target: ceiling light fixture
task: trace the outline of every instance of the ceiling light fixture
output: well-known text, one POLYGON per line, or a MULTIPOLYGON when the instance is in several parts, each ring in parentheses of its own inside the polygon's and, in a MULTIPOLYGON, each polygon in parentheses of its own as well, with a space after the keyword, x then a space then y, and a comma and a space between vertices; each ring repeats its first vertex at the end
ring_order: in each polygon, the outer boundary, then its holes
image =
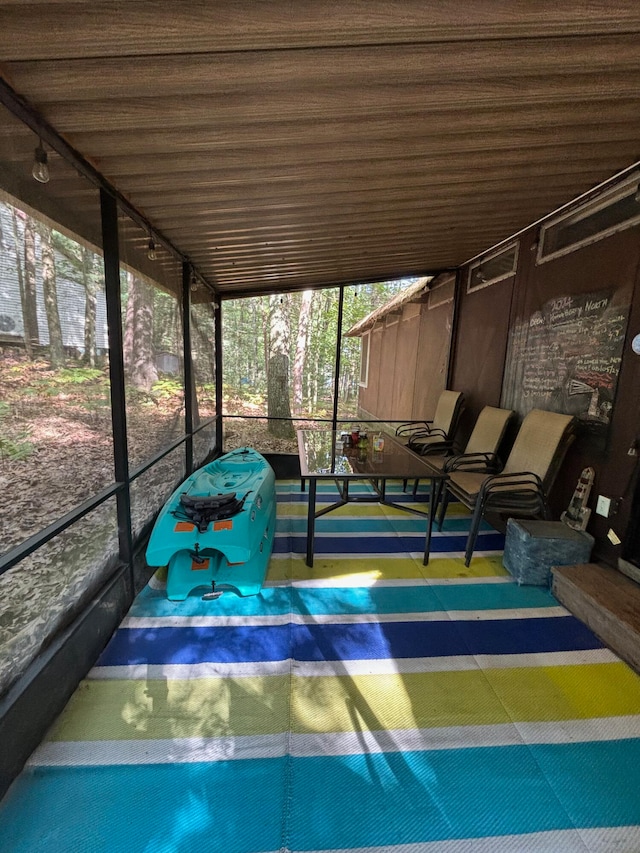
POLYGON ((40 183, 45 184, 49 182, 50 178, 48 163, 48 156, 42 144, 42 140, 39 140, 39 144, 36 148, 34 154, 34 161, 32 169, 32 175, 34 179, 40 183))
POLYGON ((156 245, 154 240, 151 236, 148 243, 148 247, 147 256, 150 261, 155 261, 157 257, 156 250, 156 245))

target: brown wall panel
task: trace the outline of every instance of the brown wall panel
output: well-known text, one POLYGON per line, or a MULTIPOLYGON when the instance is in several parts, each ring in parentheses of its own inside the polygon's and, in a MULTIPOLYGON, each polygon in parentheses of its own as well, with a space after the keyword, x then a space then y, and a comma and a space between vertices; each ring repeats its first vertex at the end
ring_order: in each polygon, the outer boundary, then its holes
MULTIPOLYGON (((640 276, 637 275, 628 329, 609 436, 609 446, 602 464, 596 465, 596 494, 603 494, 619 501, 619 511, 607 520, 593 514, 589 530, 598 538, 599 550, 608 562, 614 563, 621 554, 621 549, 608 543, 607 532, 611 526, 622 539, 630 521, 630 514, 633 491, 638 476, 640 455, 630 455, 629 451, 640 439, 640 357, 631 350, 631 339, 640 332, 640 276)), ((581 468, 583 460, 578 458, 576 468, 581 468)), ((595 496, 590 503, 595 507, 595 496)))
POLYGON ((427 305, 423 305, 420 322, 419 340, 417 350, 417 365, 415 374, 412 419, 428 419, 433 416, 440 393, 446 386, 447 368, 450 345, 451 326, 453 309, 452 301, 429 310, 427 305))
POLYGON ((467 294, 467 273, 465 269, 462 282, 456 338, 453 355, 453 368, 451 389, 464 392, 465 406, 459 430, 459 440, 464 446, 472 430, 480 410, 486 405, 499 406, 500 402, 503 371, 509 331, 509 314, 515 276, 467 294))
POLYGON ((382 334, 381 361, 379 370, 380 378, 378 392, 378 417, 384 420, 390 420, 394 419, 393 408, 393 387, 395 371, 396 353, 399 323, 393 323, 385 328, 382 334))
MULTIPOLYGON (((394 420, 408 420, 412 419, 414 387, 414 383, 420 326, 420 312, 413 311, 410 317, 406 320, 404 314, 400 323, 397 340, 396 355, 394 366, 392 409, 394 420)), ((410 306, 415 309, 419 306, 410 306)))
POLYGON ((594 508, 599 493, 621 502, 619 511, 607 519, 592 513, 588 529, 596 538, 596 554, 615 565, 620 549, 609 542, 606 535, 611 527, 622 539, 628 523, 631 497, 630 484, 635 472, 638 457, 628 456, 628 450, 640 431, 640 358, 631 351, 630 339, 640 331, 640 301, 638 271, 640 260, 640 227, 635 227, 610 236, 546 263, 536 265, 534 252, 522 252, 524 267, 519 273, 512 320, 514 324, 528 318, 549 300, 569 295, 573 296, 604 291, 613 293, 616 305, 629 306, 629 321, 609 427, 601 440, 596 441, 584 426, 580 429, 578 438, 569 452, 551 496, 552 509, 555 518, 568 504, 582 468, 590 465, 595 471, 595 483, 590 502, 594 508))

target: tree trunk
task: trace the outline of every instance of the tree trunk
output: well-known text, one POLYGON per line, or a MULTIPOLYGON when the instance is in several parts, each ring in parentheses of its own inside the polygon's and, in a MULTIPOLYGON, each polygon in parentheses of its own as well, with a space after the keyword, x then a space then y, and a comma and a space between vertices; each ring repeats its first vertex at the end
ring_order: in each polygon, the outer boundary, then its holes
POLYGON ((85 293, 84 343, 84 361, 91 368, 95 367, 96 331, 97 289, 93 274, 94 261, 92 253, 83 246, 82 253, 82 266, 83 282, 85 293))
POLYGON ((153 356, 153 289, 131 273, 127 273, 128 293, 123 350, 126 378, 131 385, 139 390, 149 392, 158 375, 153 356))
POLYGON ((293 371, 293 404, 296 414, 300 413, 302 405, 303 378, 305 363, 309 330, 309 326, 313 296, 313 290, 303 291, 300 309, 297 340, 293 371))
POLYGON ((294 438, 294 432, 291 420, 291 410, 289 396, 289 338, 287 320, 282 297, 272 296, 270 300, 270 341, 267 384, 268 404, 269 432, 276 437, 285 438, 294 438), (287 420, 272 420, 275 418, 283 418, 287 420))
POLYGON ((26 217, 24 229, 24 288, 23 321, 25 343, 29 347, 28 352, 31 357, 31 348, 34 343, 39 344, 39 338, 36 301, 36 269, 35 236, 34 222, 30 217, 26 217))
POLYGON ((51 229, 45 226, 40 231, 41 243, 42 275, 44 303, 49 333, 49 341, 50 361, 53 368, 58 369, 64 367, 64 354, 62 332, 58 307, 56 273, 55 266, 55 258, 52 245, 51 229))
POLYGON ((18 219, 16 209, 12 207, 12 219, 16 267, 20 296, 22 317, 23 319, 23 333, 26 355, 32 360, 33 354, 31 339, 27 332, 25 314, 26 303, 25 294, 25 287, 22 261, 19 248, 20 244, 19 234, 18 219))
POLYGON ((268 384, 269 360, 269 322, 270 312, 264 313, 263 311, 262 334, 263 361, 265 372, 265 379, 268 384))

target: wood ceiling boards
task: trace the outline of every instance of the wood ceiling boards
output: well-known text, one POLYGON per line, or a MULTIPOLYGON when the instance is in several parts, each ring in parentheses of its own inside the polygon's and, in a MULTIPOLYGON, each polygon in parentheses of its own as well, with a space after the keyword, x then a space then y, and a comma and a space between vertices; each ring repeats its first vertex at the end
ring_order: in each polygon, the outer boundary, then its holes
POLYGON ((7 82, 203 273, 224 295, 399 277, 454 267, 640 159, 640 3, 612 3, 480 0, 463 6, 458 2, 323 0, 261 0, 97 2, 0 2, 0 71, 7 82))

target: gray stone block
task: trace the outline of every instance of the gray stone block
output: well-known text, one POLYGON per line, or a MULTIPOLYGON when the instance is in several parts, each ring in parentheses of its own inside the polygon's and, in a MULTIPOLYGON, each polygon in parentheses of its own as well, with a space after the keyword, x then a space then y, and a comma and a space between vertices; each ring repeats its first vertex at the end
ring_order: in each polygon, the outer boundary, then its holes
POLYGON ((503 561, 504 566, 519 584, 549 586, 552 567, 586 563, 590 560, 594 539, 589 533, 572 529, 562 522, 555 522, 540 520, 519 520, 508 518, 503 561))

